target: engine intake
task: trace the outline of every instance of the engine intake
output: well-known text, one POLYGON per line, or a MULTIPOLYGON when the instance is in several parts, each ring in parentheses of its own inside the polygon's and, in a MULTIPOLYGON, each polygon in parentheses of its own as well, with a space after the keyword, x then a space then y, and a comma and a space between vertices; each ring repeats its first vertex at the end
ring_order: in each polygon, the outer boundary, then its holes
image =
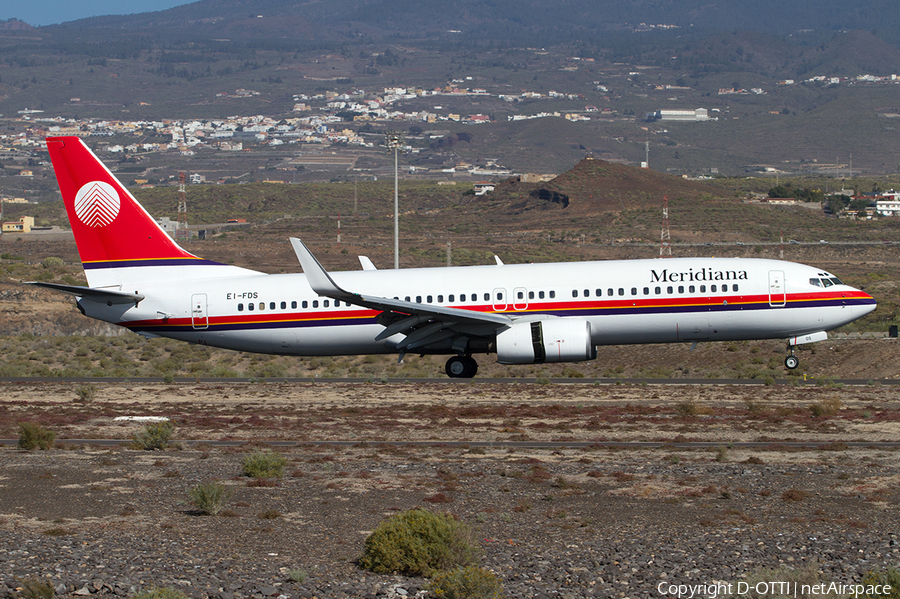
POLYGON ((522 364, 568 362, 584 361, 596 358, 596 348, 591 341, 591 325, 586 319, 560 318, 514 324, 498 334, 496 343, 498 362, 502 364, 522 364))

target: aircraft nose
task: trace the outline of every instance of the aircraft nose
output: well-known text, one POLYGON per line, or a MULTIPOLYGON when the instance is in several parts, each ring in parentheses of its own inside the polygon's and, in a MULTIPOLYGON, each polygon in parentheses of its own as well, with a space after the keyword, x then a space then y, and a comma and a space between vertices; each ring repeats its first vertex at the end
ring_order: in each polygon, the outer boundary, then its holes
POLYGON ((853 305, 853 312, 854 318, 860 318, 874 311, 877 307, 877 303, 874 297, 862 291, 857 290, 856 296, 853 305))

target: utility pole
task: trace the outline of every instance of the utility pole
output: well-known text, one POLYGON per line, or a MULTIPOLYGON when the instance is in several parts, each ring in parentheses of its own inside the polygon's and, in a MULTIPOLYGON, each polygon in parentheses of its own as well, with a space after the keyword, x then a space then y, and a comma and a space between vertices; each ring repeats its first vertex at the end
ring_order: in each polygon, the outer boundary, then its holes
POLYGON ((401 132, 392 130, 388 130, 385 134, 385 144, 387 148, 393 150, 394 154, 394 269, 399 269, 399 222, 398 169, 399 152, 403 142, 403 136, 401 132))
POLYGON ((187 215, 187 208, 185 184, 185 173, 181 172, 179 176, 179 190, 178 221, 175 236, 177 240, 186 241, 190 241, 190 231, 188 230, 187 215))
POLYGON ((670 236, 668 212, 668 197, 664 195, 663 210, 663 218, 661 230, 661 234, 660 251, 659 256, 660 258, 672 256, 671 242, 670 236))

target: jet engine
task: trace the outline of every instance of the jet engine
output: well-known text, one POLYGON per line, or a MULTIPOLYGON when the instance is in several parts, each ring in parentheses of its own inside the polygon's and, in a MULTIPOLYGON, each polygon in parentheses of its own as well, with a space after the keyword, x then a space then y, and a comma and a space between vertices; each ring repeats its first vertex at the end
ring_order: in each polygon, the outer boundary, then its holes
POLYGON ((499 364, 523 364, 585 361, 596 358, 596 348, 591 341, 591 325, 587 320, 570 318, 559 318, 513 324, 498 334, 496 340, 496 348, 499 364))

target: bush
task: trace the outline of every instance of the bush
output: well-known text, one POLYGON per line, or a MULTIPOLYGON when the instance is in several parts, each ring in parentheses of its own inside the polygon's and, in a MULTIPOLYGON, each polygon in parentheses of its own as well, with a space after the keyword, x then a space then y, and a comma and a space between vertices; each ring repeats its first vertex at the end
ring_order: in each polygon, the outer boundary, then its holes
POLYGON ((206 483, 194 487, 189 492, 189 497, 191 501, 202 513, 214 516, 218 514, 231 496, 231 491, 222 485, 217 483, 206 483))
POLYGON ((377 573, 386 574, 395 572, 406 575, 430 575, 439 571, 471 564, 480 553, 469 528, 449 514, 437 514, 418 508, 396 514, 379 525, 366 539, 364 552, 359 562, 362 567, 377 573))
POLYGON ((282 478, 287 460, 280 454, 269 451, 264 452, 257 452, 244 456, 242 463, 243 471, 244 475, 256 478, 282 478))
POLYGON ((879 571, 869 571, 863 578, 861 583, 867 587, 878 585, 890 585, 891 590, 889 594, 882 594, 878 595, 870 594, 866 594, 858 595, 859 599, 900 599, 900 569, 893 567, 879 571))
POLYGON ((95 399, 96 395, 96 387, 93 385, 83 385, 75 388, 75 393, 77 397, 77 401, 84 403, 91 403, 95 399))
POLYGON ((179 591, 169 587, 151 587, 132 595, 130 599, 190 599, 187 595, 179 591))
POLYGON ((44 258, 41 264, 44 269, 60 268, 64 266, 64 262, 61 258, 54 256, 51 256, 44 258))
POLYGON ((426 589, 436 597, 444 599, 501 599, 504 595, 501 581, 493 573, 483 568, 472 566, 466 566, 437 574, 426 589))
POLYGON ((20 425, 18 447, 25 450, 32 450, 36 448, 46 450, 51 448, 55 440, 56 433, 46 429, 36 422, 28 422, 20 425))
POLYGON ((17 581, 21 589, 16 596, 22 599, 52 599, 55 594, 55 589, 50 578, 42 578, 35 576, 31 576, 17 581))
POLYGON ((162 450, 166 448, 174 431, 174 426, 171 422, 165 421, 164 422, 152 423, 145 426, 143 430, 135 434, 133 438, 133 443, 137 448, 145 450, 162 450))

